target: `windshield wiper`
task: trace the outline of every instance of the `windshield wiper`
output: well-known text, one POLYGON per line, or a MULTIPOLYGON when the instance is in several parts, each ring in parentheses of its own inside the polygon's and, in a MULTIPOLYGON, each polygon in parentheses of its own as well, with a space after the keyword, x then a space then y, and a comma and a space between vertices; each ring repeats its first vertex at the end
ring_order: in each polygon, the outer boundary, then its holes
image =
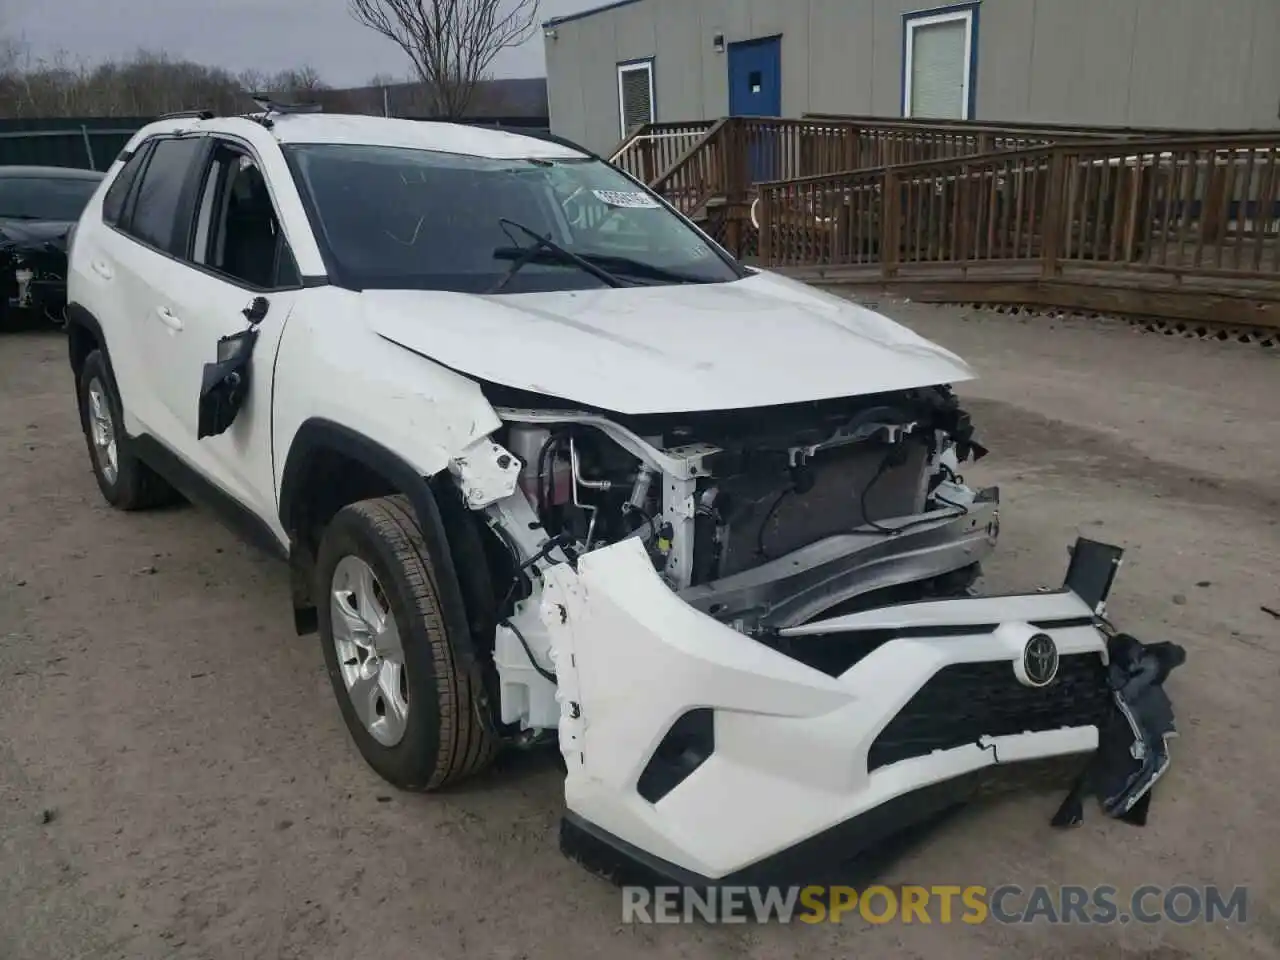
POLYGON ((507 218, 499 218, 499 223, 505 231, 508 225, 523 232, 534 240, 534 244, 526 249, 516 246, 509 248, 500 247, 494 250, 493 256, 500 259, 514 256, 514 263, 501 280, 485 293, 492 295, 504 289, 519 270, 543 254, 553 256, 557 262, 576 265, 611 287, 617 288, 632 285, 606 269, 564 248, 550 239, 550 235, 542 236, 531 228, 507 218))
POLYGON ((705 278, 699 277, 625 256, 588 253, 582 253, 583 259, 610 270, 614 274, 626 276, 628 275, 648 279, 678 283, 700 284, 714 282, 705 278))

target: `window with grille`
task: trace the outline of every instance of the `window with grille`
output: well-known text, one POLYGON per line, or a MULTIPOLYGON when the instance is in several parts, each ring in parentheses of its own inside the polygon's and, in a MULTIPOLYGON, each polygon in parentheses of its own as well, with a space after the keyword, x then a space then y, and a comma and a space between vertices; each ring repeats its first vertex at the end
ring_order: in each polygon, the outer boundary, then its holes
POLYGON ((624 139, 639 127, 655 121, 652 61, 634 64, 618 66, 618 79, 621 132, 624 139))

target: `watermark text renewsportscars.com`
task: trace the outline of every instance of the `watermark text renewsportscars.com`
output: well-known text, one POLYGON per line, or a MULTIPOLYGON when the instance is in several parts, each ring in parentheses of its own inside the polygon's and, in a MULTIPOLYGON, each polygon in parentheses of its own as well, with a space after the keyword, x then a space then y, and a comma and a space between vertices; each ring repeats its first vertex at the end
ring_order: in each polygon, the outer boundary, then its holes
POLYGON ((1248 918, 1248 888, 1242 886, 1142 885, 1124 893, 1114 886, 1046 885, 1023 886, 1009 884, 996 886, 922 885, 853 887, 843 886, 766 887, 726 886, 703 890, 673 886, 622 888, 624 923, 822 923, 861 922, 873 924, 1069 924, 1246 923, 1248 918))

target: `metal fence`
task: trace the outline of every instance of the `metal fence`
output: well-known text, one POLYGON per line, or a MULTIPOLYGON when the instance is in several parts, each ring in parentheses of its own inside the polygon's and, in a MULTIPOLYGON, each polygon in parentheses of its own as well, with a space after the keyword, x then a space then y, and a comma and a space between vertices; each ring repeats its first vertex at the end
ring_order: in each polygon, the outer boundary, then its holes
POLYGON ((106 170, 135 132, 148 122, 150 118, 99 117, 91 118, 0 119, 0 165, 41 165, 106 170))

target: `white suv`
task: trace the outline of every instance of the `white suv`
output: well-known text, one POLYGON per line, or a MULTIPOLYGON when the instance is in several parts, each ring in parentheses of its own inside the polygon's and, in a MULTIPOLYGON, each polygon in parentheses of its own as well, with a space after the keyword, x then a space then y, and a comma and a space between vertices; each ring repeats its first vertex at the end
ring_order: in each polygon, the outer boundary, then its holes
POLYGON ((305 113, 274 107, 255 117, 183 116, 148 125, 132 139, 84 214, 71 252, 69 336, 85 435, 102 495, 120 509, 142 509, 182 495, 215 508, 236 529, 290 563, 298 632, 318 632, 342 714, 361 753, 380 776, 405 789, 434 789, 482 769, 500 747, 558 741, 567 769, 563 849, 617 878, 629 867, 700 884, 766 876, 820 851, 839 859, 1038 760, 1088 761, 1110 707, 1098 603, 1072 590, 985 599, 970 587, 998 532, 998 492, 967 487, 960 464, 983 453, 949 384, 972 376, 959 358, 875 313, 795 282, 745 267, 640 183, 566 142, 447 124, 305 113))

